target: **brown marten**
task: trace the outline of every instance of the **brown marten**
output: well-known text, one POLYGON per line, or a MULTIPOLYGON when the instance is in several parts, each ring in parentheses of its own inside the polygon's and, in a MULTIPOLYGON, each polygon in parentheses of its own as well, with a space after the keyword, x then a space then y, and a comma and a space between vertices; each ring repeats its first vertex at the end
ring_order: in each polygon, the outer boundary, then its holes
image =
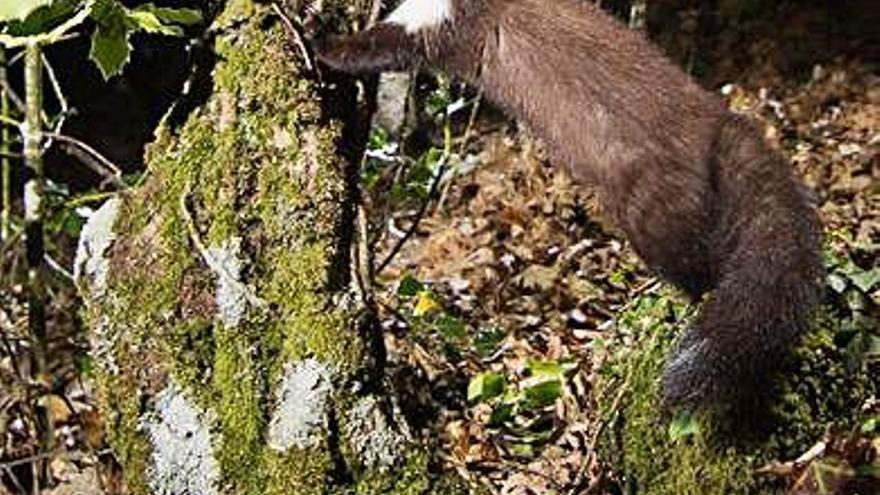
POLYGON ((526 123, 545 141, 552 161, 567 165, 575 179, 595 186, 606 211, 650 268, 697 299, 710 292, 694 325, 668 359, 662 379, 662 393, 666 404, 731 409, 747 414, 771 386, 772 379, 821 298, 820 225, 808 191, 794 175, 789 164, 765 145, 759 129, 727 110, 719 97, 702 89, 639 33, 629 29, 585 0, 405 0, 386 20, 356 35, 326 39, 317 43, 318 58, 333 68, 349 72, 373 72, 425 66, 445 71, 480 87, 489 98, 526 123))

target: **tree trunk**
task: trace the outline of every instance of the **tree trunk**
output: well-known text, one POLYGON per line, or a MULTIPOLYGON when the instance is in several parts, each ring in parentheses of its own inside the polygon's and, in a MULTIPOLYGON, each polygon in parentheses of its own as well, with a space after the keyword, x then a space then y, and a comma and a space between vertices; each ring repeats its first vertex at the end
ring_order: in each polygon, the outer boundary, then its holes
POLYGON ((351 271, 356 177, 338 149, 344 127, 322 105, 317 85, 299 69, 280 23, 265 7, 244 0, 231 2, 214 23, 217 59, 211 96, 175 133, 162 126, 147 153, 150 177, 142 187, 108 201, 85 226, 76 262, 79 283, 85 300, 101 406, 110 445, 123 466, 130 491, 137 494, 408 494, 465 492, 456 481, 431 471, 431 458, 389 406, 388 391, 381 386, 381 341, 351 271))

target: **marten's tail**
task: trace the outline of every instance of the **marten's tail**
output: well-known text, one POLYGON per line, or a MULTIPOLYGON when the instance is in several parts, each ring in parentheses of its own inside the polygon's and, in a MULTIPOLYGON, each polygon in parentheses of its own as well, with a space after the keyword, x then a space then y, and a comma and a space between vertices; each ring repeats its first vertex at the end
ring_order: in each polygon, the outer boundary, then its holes
POLYGON ((693 326, 667 361, 662 384, 663 397, 668 405, 703 406, 728 406, 738 413, 746 413, 766 398, 774 377, 808 322, 808 318, 821 299, 820 225, 808 190, 794 175, 791 167, 765 145, 751 124, 737 117, 732 117, 720 127, 713 166, 717 220, 712 229, 711 254, 715 284, 693 326))

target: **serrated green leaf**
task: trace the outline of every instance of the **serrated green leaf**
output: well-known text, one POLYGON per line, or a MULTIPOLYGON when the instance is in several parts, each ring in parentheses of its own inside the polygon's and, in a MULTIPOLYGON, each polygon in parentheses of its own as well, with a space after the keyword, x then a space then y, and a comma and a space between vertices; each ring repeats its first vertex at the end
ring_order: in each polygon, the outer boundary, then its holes
POLYGON ((135 23, 138 28, 149 33, 173 36, 183 36, 183 30, 177 26, 163 24, 161 20, 154 14, 150 12, 136 10, 128 12, 128 17, 135 23))
POLYGON ((684 438, 698 434, 700 430, 698 421, 689 413, 679 413, 670 423, 668 429, 669 437, 674 441, 678 441, 684 438))
POLYGON ((562 394, 562 382, 559 380, 549 380, 534 385, 524 389, 525 406, 530 409, 539 409, 553 404, 562 394))
POLYGON ((529 359, 527 363, 526 367, 533 376, 541 378, 554 379, 561 380, 564 373, 564 367, 557 361, 546 361, 529 359))
POLYGON ((89 58, 96 63, 102 74, 105 80, 107 80, 116 75, 120 74, 122 70, 129 60, 131 48, 128 38, 130 33, 126 30, 119 31, 114 29, 103 28, 99 26, 92 35, 89 58))
MULTIPOLYGON (((81 0, 55 0, 34 10, 21 20, 11 20, 5 24, 4 33, 16 37, 29 37, 47 33, 64 22, 71 21, 74 14, 79 8, 83 6, 81 0)), ((70 24, 70 29, 77 24, 70 24)), ((7 0, 0 0, 2 2, 7 0)))
POLYGON ((132 14, 139 13, 147 13, 152 15, 167 26, 169 24, 192 25, 202 22, 202 15, 199 10, 186 8, 178 8, 158 7, 151 3, 139 6, 131 11, 132 14))
POLYGON ((507 382, 505 377, 499 373, 491 372, 486 372, 478 375, 472 379, 468 386, 467 397, 469 402, 483 402, 503 394, 506 388, 507 382))
POLYGON ((26 17, 39 8, 50 4, 53 0, 0 0, 0 22, 4 22, 16 20, 24 20, 26 17))
POLYGON ((876 285, 880 284, 880 268, 875 268, 868 271, 859 271, 848 274, 849 279, 861 290, 866 293, 870 292, 876 285))
POLYGON ((129 41, 129 36, 136 27, 133 20, 129 18, 127 11, 122 5, 115 0, 99 0, 95 5, 90 16, 98 24, 91 38, 90 59, 95 62, 106 80, 120 73, 129 60, 131 49, 129 41))

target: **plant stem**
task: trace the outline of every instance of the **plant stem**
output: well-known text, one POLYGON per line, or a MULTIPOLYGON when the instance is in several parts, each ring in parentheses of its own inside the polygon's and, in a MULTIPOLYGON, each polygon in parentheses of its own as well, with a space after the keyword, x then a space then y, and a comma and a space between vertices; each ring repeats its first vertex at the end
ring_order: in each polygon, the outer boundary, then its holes
MULTIPOLYGON (((10 149, 10 134, 8 126, 0 126, 0 197, 3 197, 0 201, 0 241, 5 241, 9 238, 10 232, 11 200, 11 161, 9 157, 10 149)), ((10 119, 9 95, 7 91, 8 83, 6 57, 5 48, 0 47, 0 116, 5 119, 10 119)))
MULTIPOLYGON (((28 268, 28 323, 30 335, 33 340, 32 355, 36 384, 48 384, 50 380, 48 372, 46 321, 46 300, 43 221, 45 204, 44 189, 44 170, 41 145, 42 137, 42 81, 43 65, 41 55, 41 47, 37 42, 26 44, 25 51, 25 102, 26 112, 23 136, 25 164, 30 176, 25 182, 24 193, 25 227, 25 243, 28 268)), ((52 452, 54 445, 54 426, 47 407, 37 407, 37 416, 41 432, 41 448, 43 452, 52 452)), ((39 469, 40 478, 46 479, 46 469, 39 469)))

